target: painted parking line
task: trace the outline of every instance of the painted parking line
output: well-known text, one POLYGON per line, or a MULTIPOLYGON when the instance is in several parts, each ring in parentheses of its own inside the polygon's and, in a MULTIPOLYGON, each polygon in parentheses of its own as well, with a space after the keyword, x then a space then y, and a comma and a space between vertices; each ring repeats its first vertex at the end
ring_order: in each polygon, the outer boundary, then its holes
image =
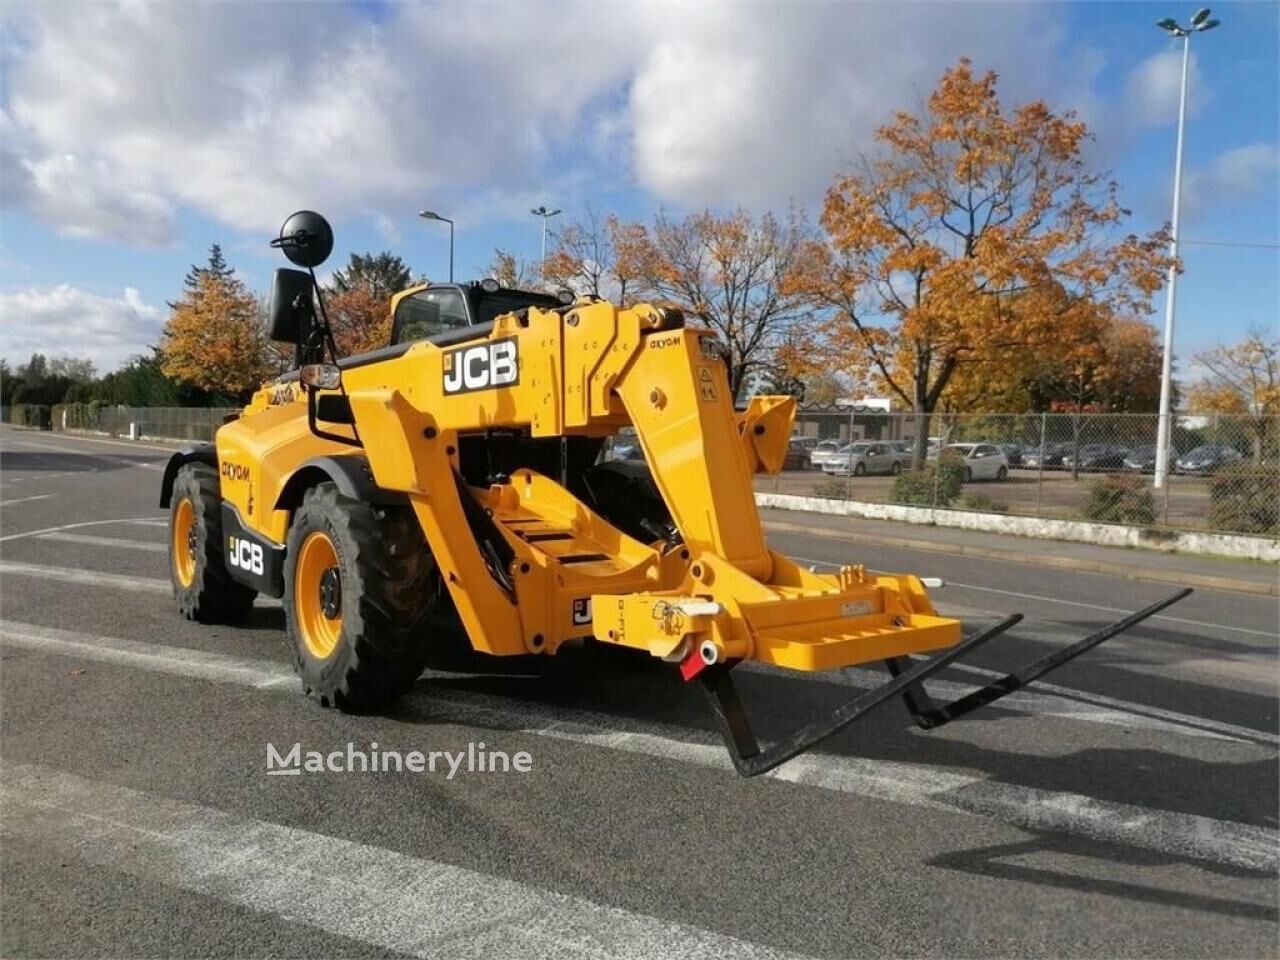
MULTIPOLYGON (((983 817, 1027 829, 1063 833, 1249 869, 1274 871, 1280 864, 1280 833, 1263 827, 1097 799, 1088 796, 989 780, 980 775, 918 764, 884 761, 814 752, 798 757, 767 775, 774 779, 883 801, 983 817)), ((558 709, 435 685, 424 696, 433 704, 446 702, 481 724, 500 723, 503 727, 533 735, 732 772, 724 747, 705 731, 609 716, 575 709, 558 709)), ((21 648, 267 690, 297 690, 297 680, 287 666, 270 661, 233 658, 213 653, 12 622, 0 622, 0 642, 21 648)))
POLYGON ((129 540, 118 538, 56 531, 38 535, 37 539, 43 540, 109 548, 138 550, 147 552, 166 553, 168 549, 167 544, 163 543, 129 540))
POLYGON ((92 570, 0 560, 0 574, 84 585, 106 587, 134 592, 169 593, 172 588, 168 580, 102 572, 92 570))
POLYGON ((308 925, 341 936, 410 956, 670 958, 783 958, 790 954, 704 929, 614 907, 457 866, 167 798, 34 765, 4 765, 0 793, 0 835, 34 841, 61 852, 63 856, 308 925))
POLYGON ((140 518, 123 518, 83 521, 25 531, 17 532, 0 537, 0 543, 41 536, 48 533, 119 524, 156 524, 167 526, 167 521, 159 520, 148 517, 140 518))
POLYGON ((0 500, 0 507, 11 507, 23 503, 41 500, 48 499, 54 496, 53 494, 43 494, 6 500, 0 500))
MULTIPOLYGON (((1061 717, 1133 728, 1159 729, 1198 737, 1211 736, 1269 744, 1280 745, 1280 734, 1092 693, 1037 680, 1027 691, 1009 697, 1003 708, 1026 713, 1061 717)), ((0 560, 0 573, 92 586, 114 587, 135 592, 168 593, 172 590, 169 579, 107 573, 76 568, 0 560)), ((878 685, 883 680, 865 669, 828 672, 821 676, 821 680, 863 687, 878 685)), ((928 687, 945 696, 959 696, 973 688, 936 679, 928 687)), ((948 668, 995 679, 1004 674, 960 663, 948 668)), ((155 544, 160 553, 168 549, 165 545, 155 544)), ((262 598, 265 603, 279 602, 269 598, 262 598)))

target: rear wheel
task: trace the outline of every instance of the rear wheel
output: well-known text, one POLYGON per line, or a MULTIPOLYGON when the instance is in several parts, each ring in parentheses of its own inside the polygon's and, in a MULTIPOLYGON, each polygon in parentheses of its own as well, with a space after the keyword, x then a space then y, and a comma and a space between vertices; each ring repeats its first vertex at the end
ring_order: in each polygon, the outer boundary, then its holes
POLYGON ((295 663, 307 695, 325 705, 355 712, 375 709, 410 689, 424 668, 430 648, 427 622, 442 592, 442 580, 412 511, 404 507, 381 507, 339 496, 333 484, 324 483, 308 491, 291 524, 286 560, 284 605, 288 630, 295 647, 295 663))
POLYGON ((891 467, 891 474, 895 476, 901 474, 903 468, 901 461, 894 461, 891 467))
POLYGON ((997 481, 1005 481, 1008 475, 1008 471, 1006 467, 1002 466, 998 469, 996 477, 997 481))
POLYGON ((859 463, 854 466, 853 473, 854 475, 860 477, 865 476, 866 472, 866 467, 864 463, 859 463))
POLYGON ((188 462, 180 468, 175 478, 171 498, 169 553, 170 577, 179 612, 186 619, 209 623, 235 623, 245 619, 253 606, 256 591, 233 580, 225 566, 221 520, 221 503, 217 471, 212 466, 199 462, 188 462))
POLYGON ((967 483, 971 482, 973 478, 972 469, 965 466, 963 476, 963 482, 967 483))

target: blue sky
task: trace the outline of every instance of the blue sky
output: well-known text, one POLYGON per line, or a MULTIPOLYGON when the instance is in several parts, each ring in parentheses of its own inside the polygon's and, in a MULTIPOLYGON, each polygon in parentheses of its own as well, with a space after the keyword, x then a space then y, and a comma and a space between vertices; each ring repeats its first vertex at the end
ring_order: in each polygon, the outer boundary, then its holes
MULTIPOLYGON (((392 249, 419 271, 443 279, 447 268, 447 228, 415 218, 427 206, 457 219, 457 275, 476 278, 498 245, 536 259, 540 222, 527 211, 542 202, 576 215, 586 206, 631 217, 741 202, 756 211, 784 208, 789 200, 816 212, 825 186, 893 108, 911 105, 959 55, 1000 72, 1006 103, 1042 95, 1057 107, 1078 109, 1097 133, 1092 159, 1116 175, 1135 230, 1153 229, 1170 216, 1179 45, 1153 26, 1162 15, 1187 19, 1194 8, 1163 4, 584 3, 548 1, 457 5, 46 4, 6 7, 0 32, 0 354, 20 361, 33 350, 93 356, 104 371, 153 340, 188 268, 216 241, 250 287, 263 292, 279 259, 265 244, 284 215, 305 205, 329 214, 338 234, 335 267, 352 251, 392 249)), ((1280 8, 1269 2, 1215 6, 1223 27, 1193 39, 1193 88, 1186 149, 1183 237, 1218 243, 1280 244, 1280 8)), ((1176 340, 1180 356, 1280 321, 1280 249, 1187 244, 1176 340)))

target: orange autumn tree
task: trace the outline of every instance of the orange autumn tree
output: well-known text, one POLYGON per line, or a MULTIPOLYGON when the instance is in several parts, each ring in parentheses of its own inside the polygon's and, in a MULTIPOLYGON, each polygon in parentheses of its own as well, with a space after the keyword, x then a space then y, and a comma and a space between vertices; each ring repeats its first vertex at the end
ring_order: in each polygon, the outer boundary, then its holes
POLYGON ((410 268, 397 256, 388 252, 376 254, 352 254, 344 268, 335 271, 326 298, 326 309, 340 356, 346 356, 384 347, 390 342, 392 319, 390 305, 392 296, 411 285, 413 281, 410 268))
POLYGON ((245 398, 265 380, 278 372, 277 360, 273 354, 258 302, 230 268, 226 268, 216 248, 217 263, 211 255, 210 268, 193 268, 181 298, 173 304, 161 340, 161 369, 166 376, 207 391, 245 398))
POLYGON ((1095 338, 1111 316, 1146 314, 1169 262, 1161 252, 1165 234, 1121 235, 1119 226, 1129 214, 1117 201, 1117 184, 1087 167, 1081 153, 1089 132, 1073 113, 1056 114, 1041 100, 1006 109, 997 96, 997 74, 975 75, 967 59, 946 71, 918 115, 902 111, 876 134, 882 150, 836 181, 827 194, 821 221, 829 239, 806 283, 829 309, 821 341, 807 362, 843 369, 856 379, 870 379, 917 414, 916 459, 923 459, 930 417, 965 365, 990 364, 1035 353, 1042 357, 1073 350, 1095 338))

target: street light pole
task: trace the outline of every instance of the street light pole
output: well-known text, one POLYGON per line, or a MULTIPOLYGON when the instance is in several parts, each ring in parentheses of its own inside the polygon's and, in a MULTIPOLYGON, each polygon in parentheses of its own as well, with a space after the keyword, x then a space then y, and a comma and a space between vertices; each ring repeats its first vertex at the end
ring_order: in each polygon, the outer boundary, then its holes
POLYGON ((1203 32, 1218 26, 1221 21, 1208 19, 1210 11, 1206 8, 1195 12, 1188 27, 1183 27, 1171 18, 1165 18, 1156 24, 1171 35, 1183 39, 1183 51, 1176 146, 1170 241, 1170 255, 1174 262, 1170 265, 1167 290, 1156 457, 1153 484, 1156 489, 1162 489, 1166 483, 1171 433, 1172 373, 1174 329, 1176 306, 1178 240, 1185 120, 1188 84, 1190 35, 1194 32, 1203 32))
POLYGON ((547 220, 561 213, 561 209, 550 210, 544 205, 531 210, 532 214, 542 219, 541 247, 541 256, 539 268, 539 280, 545 283, 545 271, 547 228, 547 220))
POLYGON ((454 221, 444 217, 432 211, 420 211, 419 216, 424 219, 444 222, 449 225, 449 282, 453 283, 454 275, 454 221))

